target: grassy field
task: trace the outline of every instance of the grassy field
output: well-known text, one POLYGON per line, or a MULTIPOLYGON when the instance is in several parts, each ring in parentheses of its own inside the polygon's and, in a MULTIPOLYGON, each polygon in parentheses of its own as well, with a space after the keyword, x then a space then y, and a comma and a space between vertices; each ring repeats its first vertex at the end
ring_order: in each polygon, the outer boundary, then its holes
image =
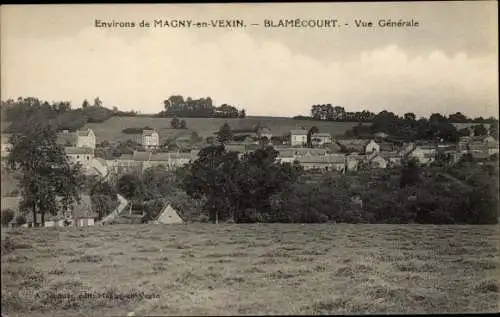
POLYGON ((283 135, 294 129, 299 125, 309 128, 313 126, 317 126, 321 132, 327 132, 336 135, 341 135, 359 123, 351 122, 335 122, 296 120, 289 118, 263 117, 250 117, 243 119, 203 118, 184 118, 187 123, 188 131, 170 129, 170 124, 171 118, 130 117, 113 117, 103 123, 90 123, 85 126, 91 128, 96 132, 97 143, 103 140, 126 140, 133 137, 131 135, 123 134, 121 131, 126 128, 131 128, 135 127, 140 128, 147 126, 157 129, 161 139, 172 138, 183 135, 190 135, 191 131, 196 131, 200 136, 205 137, 214 135, 213 133, 219 130, 220 126, 227 122, 233 129, 250 128, 254 125, 259 124, 264 127, 269 127, 274 135, 283 135))
POLYGON ((133 311, 136 315, 332 314, 341 313, 425 313, 448 312, 493 312, 498 310, 498 226, 348 225, 284 225, 276 224, 230 225, 189 224, 172 226, 152 225, 119 225, 106 227, 23 229, 2 233, 2 312, 10 316, 71 316, 125 315, 133 311))

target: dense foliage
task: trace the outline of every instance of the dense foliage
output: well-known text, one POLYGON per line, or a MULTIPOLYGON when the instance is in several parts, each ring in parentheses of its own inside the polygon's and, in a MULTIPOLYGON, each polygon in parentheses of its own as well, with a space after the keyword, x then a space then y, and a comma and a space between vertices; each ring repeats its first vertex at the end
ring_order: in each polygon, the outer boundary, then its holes
POLYGON ((177 95, 173 95, 164 101, 164 110, 158 115, 164 117, 203 117, 207 118, 212 117, 239 118, 244 118, 246 114, 244 109, 239 110, 235 107, 227 104, 223 104, 218 107, 214 106, 212 99, 210 97, 197 99, 193 99, 190 97, 184 98, 183 96, 177 95))
POLYGON ((3 120, 10 122, 5 132, 12 133, 22 131, 23 127, 27 124, 35 114, 41 114, 41 118, 48 124, 54 126, 56 130, 67 130, 74 131, 81 128, 88 123, 104 122, 113 115, 113 111, 104 107, 99 98, 95 98, 93 106, 85 100, 81 108, 75 109, 71 109, 71 104, 68 102, 49 102, 40 100, 36 98, 29 97, 27 98, 19 98, 15 101, 11 99, 1 103, 3 120))

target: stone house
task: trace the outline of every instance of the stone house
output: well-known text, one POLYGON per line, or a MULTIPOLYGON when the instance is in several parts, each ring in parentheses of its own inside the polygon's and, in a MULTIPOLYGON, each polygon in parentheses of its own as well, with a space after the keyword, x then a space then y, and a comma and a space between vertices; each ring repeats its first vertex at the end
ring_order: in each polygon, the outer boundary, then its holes
POLYGON ((76 147, 83 148, 88 148, 95 149, 96 147, 96 137, 93 130, 91 129, 87 129, 85 130, 80 130, 76 131, 76 147))
POLYGON ((140 141, 139 143, 146 149, 154 149, 159 147, 160 141, 159 135, 157 131, 153 130, 144 130, 143 129, 141 137, 140 135, 140 141))
POLYGON ((311 143, 316 146, 323 146, 332 143, 332 136, 328 133, 315 133, 311 135, 311 143))
POLYGON ((306 130, 291 130, 290 133, 290 138, 291 146, 305 146, 307 143, 307 137, 308 131, 306 130))

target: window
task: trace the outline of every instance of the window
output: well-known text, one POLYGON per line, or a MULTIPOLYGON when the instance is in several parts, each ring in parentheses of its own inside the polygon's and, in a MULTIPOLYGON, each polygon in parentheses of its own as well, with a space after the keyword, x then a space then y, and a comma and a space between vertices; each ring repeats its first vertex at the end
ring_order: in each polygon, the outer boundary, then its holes
POLYGON ((87 156, 87 160, 89 160, 89 156, 87 156))
POLYGON ((79 159, 79 155, 77 155, 77 159, 79 159))

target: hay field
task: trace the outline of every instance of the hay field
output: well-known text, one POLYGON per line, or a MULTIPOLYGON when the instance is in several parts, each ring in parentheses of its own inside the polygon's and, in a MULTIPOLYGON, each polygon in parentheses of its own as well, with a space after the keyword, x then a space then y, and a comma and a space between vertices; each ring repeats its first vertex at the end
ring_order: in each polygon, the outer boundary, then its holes
POLYGON ((134 137, 131 135, 123 134, 121 131, 126 128, 141 128, 147 126, 154 128, 159 132, 161 139, 173 138, 184 135, 190 135, 191 131, 196 131, 200 136, 204 137, 211 136, 227 121, 233 129, 250 128, 256 124, 261 124, 261 126, 270 128, 274 135, 283 135, 294 129, 299 125, 309 128, 313 126, 317 126, 321 132, 327 132, 336 135, 341 135, 359 123, 353 122, 330 122, 322 121, 294 120, 290 118, 264 117, 248 117, 244 119, 206 118, 178 118, 186 120, 188 130, 178 130, 170 129, 171 118, 154 118, 137 116, 139 117, 113 117, 102 123, 90 123, 85 126, 94 130, 98 142, 105 140, 111 141, 126 140, 134 137))
POLYGON ((238 225, 187 224, 167 226, 157 225, 118 225, 105 227, 22 229, 2 232, 2 312, 10 316, 82 316, 125 315, 133 311, 136 315, 200 315, 289 314, 385 313, 487 312, 498 311, 498 226, 460 226, 315 224, 301 225, 268 224, 238 225))

